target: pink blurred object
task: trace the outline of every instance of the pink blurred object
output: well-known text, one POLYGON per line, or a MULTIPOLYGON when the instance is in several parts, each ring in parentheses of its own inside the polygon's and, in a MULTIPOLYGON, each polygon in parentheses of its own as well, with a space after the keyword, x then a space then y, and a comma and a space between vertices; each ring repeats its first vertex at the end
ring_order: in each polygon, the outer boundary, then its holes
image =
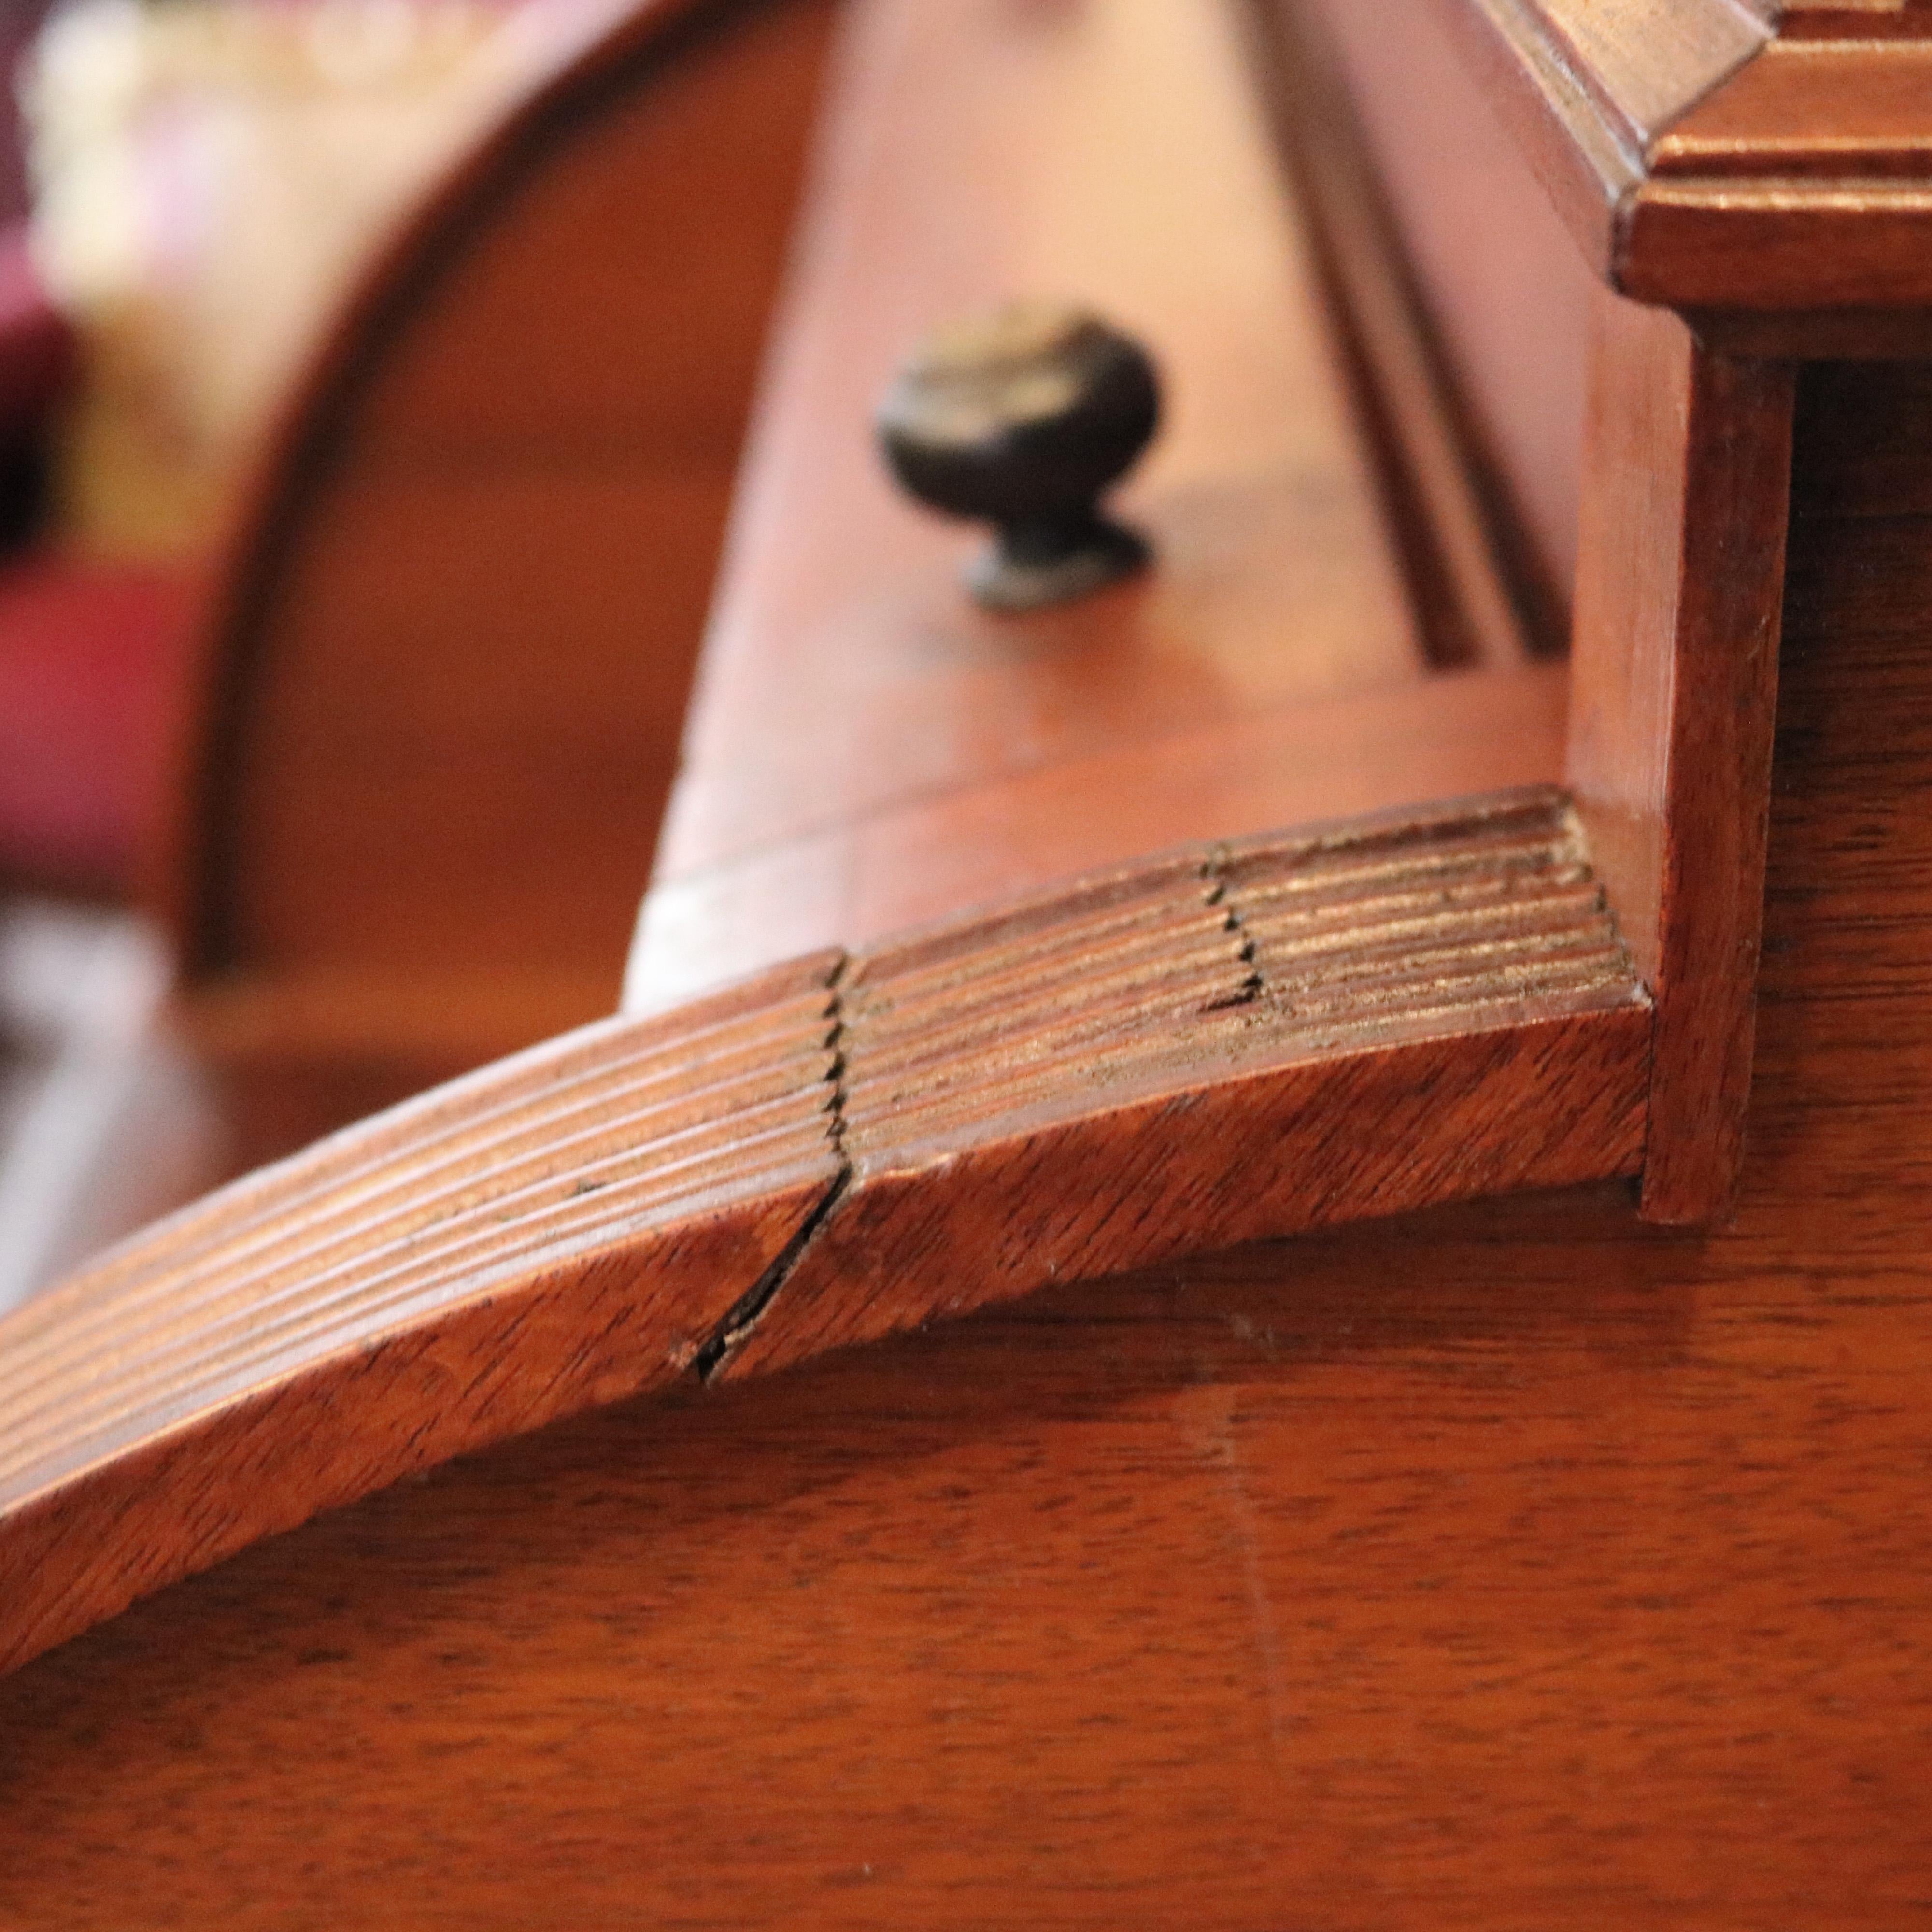
POLYGON ((193 632, 191 586, 181 574, 136 568, 90 567, 28 556, 0 566, 0 877, 125 896, 132 889, 156 825, 165 787, 171 724, 186 683, 193 632))
MULTIPOLYGON (((140 568, 93 567, 38 556, 31 550, 0 562, 0 878, 123 895, 130 890, 160 806, 170 718, 184 683, 190 634, 190 587, 180 574, 140 568)), ((22 224, 0 228, 0 448, 28 444, 76 371, 76 341, 34 274, 22 224)))

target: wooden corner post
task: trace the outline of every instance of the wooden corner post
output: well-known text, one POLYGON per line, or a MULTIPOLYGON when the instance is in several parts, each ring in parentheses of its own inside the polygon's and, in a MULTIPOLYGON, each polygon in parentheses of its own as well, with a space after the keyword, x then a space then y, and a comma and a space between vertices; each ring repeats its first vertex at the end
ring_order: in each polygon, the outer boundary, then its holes
POLYGON ((1568 776, 1599 868, 1656 1014, 1642 1212, 1662 1223, 1694 1223, 1722 1218, 1738 1187, 1750 1080, 1775 704, 1795 383, 1791 364, 1726 357, 1702 346, 1678 316, 1603 294, 1594 332, 1574 644, 1568 776))

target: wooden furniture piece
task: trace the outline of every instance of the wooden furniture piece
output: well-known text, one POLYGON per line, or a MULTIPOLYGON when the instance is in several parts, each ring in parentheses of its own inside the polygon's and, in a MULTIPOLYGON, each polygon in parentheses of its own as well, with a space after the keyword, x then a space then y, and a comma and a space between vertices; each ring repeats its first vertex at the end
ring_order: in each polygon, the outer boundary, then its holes
POLYGON ((633 963, 634 1010, 354 1129, 155 1228, 0 1327, 0 1732, 8 1747, 0 1905, 28 1923, 739 1923, 1904 1926, 1920 1912, 1932 1822, 1925 1802, 1923 1144, 1932 856, 1909 776, 1923 756, 1928 344, 1917 296, 1919 6, 1765 11, 1712 0, 1438 0, 1377 47, 1334 32, 1339 10, 865 0, 852 9, 664 847, 633 963), (951 602, 956 546, 874 484, 855 405, 896 314, 1012 270, 1031 238, 1106 233, 1109 188, 1126 200, 1094 260, 1146 288, 1176 290, 1175 394, 1238 364, 1274 400, 1189 419, 1137 485, 1166 574, 1003 631, 951 602), (1455 181, 1533 166, 1594 272, 1578 362, 1579 433, 1532 439, 1484 394, 1477 271, 1445 294, 1382 108, 1442 56, 1472 77, 1455 181), (1360 601, 1364 656, 1309 615, 1288 633, 1334 649, 1270 656, 1265 613, 1304 588, 1269 538, 1300 505, 1360 601), (1289 197, 1257 201, 1262 108, 1339 73, 1348 88, 1289 197), (1468 639, 1537 632, 1552 604, 1570 613, 1570 668, 1484 657, 1468 639), (1340 822, 1282 833, 1258 812, 1328 786, 1340 822), (974 182, 980 236, 921 197, 955 167, 974 182), (1218 503, 1219 554, 1188 550, 1183 484, 1218 503), (950 244, 893 282, 908 206, 950 244), (1574 572, 1544 538, 1565 488, 1580 505, 1574 572), (1370 226, 1311 242, 1303 221, 1353 208, 1370 226), (1233 170, 1243 226, 1201 218, 1233 170))

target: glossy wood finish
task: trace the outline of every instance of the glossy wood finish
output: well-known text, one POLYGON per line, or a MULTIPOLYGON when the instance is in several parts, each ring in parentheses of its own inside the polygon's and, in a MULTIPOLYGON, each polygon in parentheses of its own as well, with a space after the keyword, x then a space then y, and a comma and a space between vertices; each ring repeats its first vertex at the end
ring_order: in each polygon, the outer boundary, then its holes
POLYGON ((1786 41, 1809 38, 1838 39, 1922 38, 1932 32, 1932 19, 1924 0, 1784 0, 1774 10, 1780 37, 1786 41))
POLYGON ((1512 665, 1529 655, 1531 615, 1508 572, 1508 553, 1478 488, 1478 470, 1457 421, 1456 399, 1432 340, 1428 322, 1404 275, 1396 230, 1360 130, 1347 110, 1340 69, 1330 50, 1289 15, 1264 16, 1260 43, 1268 56, 1277 122, 1312 220, 1316 249, 1355 370, 1355 395, 1376 448, 1384 493, 1431 655, 1438 663, 1512 665))
POLYGON ((1010 914, 879 949, 851 964, 840 979, 840 1144, 850 1172, 837 1205, 762 1305, 724 1332, 716 1374, 777 1366, 1039 1287, 1186 1255, 1210 1227, 1218 1243, 1388 1212, 1402 1204, 1628 1171, 1640 1158, 1650 1018, 1568 809, 1556 794, 1535 793, 1295 836, 1250 838, 1160 870, 1140 867, 1010 914))
POLYGON ((1466 1196, 1632 1172, 1642 1153, 1650 1016, 1561 796, 1532 793, 1180 855, 862 956, 820 955, 656 1022, 622 1022, 572 1036, 381 1117, 163 1223, 0 1325, 0 1655, 16 1662, 260 1537, 485 1442, 696 1372, 706 1378, 791 1361, 1027 1292, 1226 1242, 1466 1196))
MULTIPOLYGON (((1073 842, 1030 830, 1032 815, 1105 822, 1121 777, 1148 802, 1120 815, 1124 836, 1197 808, 1162 790, 1171 770, 1149 758, 1094 758, 1075 731, 1138 737, 1141 693, 1118 668, 1142 614, 1128 592, 1032 635, 1015 666, 987 624, 962 676, 967 618, 956 589, 932 577, 941 604, 880 598, 881 550, 855 542, 884 486, 872 470, 824 468, 823 455, 861 414, 852 316, 878 313, 852 292, 878 284, 933 292, 956 273, 889 223, 920 156, 958 153, 968 134, 931 110, 949 82, 1017 56, 1017 28, 990 16, 959 43, 893 41, 890 4, 870 10, 836 98, 854 153, 818 190, 820 242, 795 296, 766 421, 665 848, 634 950, 628 997, 650 1008, 799 946, 863 934, 1038 880, 1037 855, 1073 842), (822 586, 851 581, 874 594, 841 610, 822 586), (1004 776, 1022 759, 1064 775, 1042 783, 1004 776), (1040 716, 1049 692, 1074 726, 1040 716), (935 667, 934 634, 953 640, 935 667), (878 233, 875 254, 849 239, 878 233)), ((1600 326, 1555 352, 1574 370, 1592 356, 1594 416, 1573 484, 1582 490, 1569 772, 1605 855, 1606 878, 1662 1012, 1647 1213, 1684 1222, 1722 1215, 1736 1186, 1750 1032, 1788 466, 1789 369, 1696 348, 1684 324, 1605 297, 1600 326)), ((1491 654, 1510 647, 1500 519, 1468 482, 1456 394, 1430 312, 1456 310, 1457 265, 1432 232, 1415 178, 1401 226, 1420 274, 1359 232, 1383 218, 1352 131, 1324 112, 1323 34, 1290 14, 1280 75, 1304 180, 1327 225, 1329 274, 1343 296, 1388 466, 1411 482, 1425 547, 1432 542, 1442 607, 1491 654)), ((1637 159, 1617 196, 1636 194, 1667 131, 1770 42, 1764 19, 1723 4, 1538 16, 1538 44, 1637 159)), ((1210 734, 1228 682, 1197 671, 1178 703, 1210 734)), ((1578 334, 1574 274, 1532 312, 1546 334, 1578 334)), ((1324 16, 1324 28, 1360 72, 1373 67, 1371 35, 1324 16)), ((1000 219, 1011 235, 1041 191, 1032 176, 1000 219)), ((1375 140, 1382 154, 1405 152, 1384 105, 1375 140)), ((1538 488, 1547 500, 1564 466, 1559 440, 1538 488)), ((988 113, 1018 152, 1040 139, 988 113)), ((1306 355, 1301 379, 1333 380, 1325 357, 1306 355)), ((1225 609, 1210 635, 1240 634, 1225 609)))
POLYGON ((1665 1221, 1705 1221, 1726 1212, 1738 1184, 1751 1048, 1790 466, 1792 373, 1788 365, 1736 362, 1700 349, 1678 318, 1603 296, 1595 341, 1582 550, 1572 675, 1569 775, 1642 975, 1658 1003, 1644 1211, 1665 1221))
POLYGON ((0 1487, 6 1496, 4 1654, 17 1660, 148 1592, 323 1509, 504 1434, 675 1378, 824 1201, 838 1172, 826 1118, 833 1064, 826 986, 836 961, 812 959, 657 1024, 609 1024, 554 1043, 348 1131, 163 1222, 0 1324, 0 1487))
POLYGON ((1459 548, 1451 532, 1467 518, 1447 500, 1466 493, 1533 646, 1559 653, 1568 640, 1576 558, 1587 354, 1594 278, 1429 0, 1390 0, 1370 9, 1342 0, 1267 0, 1258 8, 1264 26, 1287 40, 1284 111, 1325 255, 1341 261, 1366 254, 1368 264, 1346 280, 1370 286, 1352 297, 1345 285, 1337 292, 1364 348, 1372 411, 1387 419, 1392 442, 1421 444, 1402 464, 1418 498, 1444 503, 1433 517, 1444 553, 1459 548), (1380 349, 1376 284, 1393 281, 1414 349, 1380 349), (1418 406, 1404 364, 1419 358, 1440 400, 1418 406), (1354 184, 1346 196, 1322 195, 1320 180, 1334 174, 1354 184), (1433 481, 1443 464, 1426 445, 1445 445, 1452 482, 1433 481))
MULTIPOLYGON (((1932 214, 1924 152, 1910 128, 1926 28, 1922 9, 1796 10, 1790 38, 1780 34, 1771 12, 1724 0, 1442 0, 1440 6, 1515 125, 1591 262, 1612 286, 1638 299, 1684 309, 1759 318, 1759 352, 1769 346, 1762 318, 1779 311, 1775 338, 1783 353, 1901 353, 1898 326, 1873 311, 1924 308, 1932 297, 1925 262, 1932 214)), ((1912 326, 1917 354, 1930 339, 1922 316, 1912 326)))
POLYGON ((656 880, 683 880, 785 842, 936 794, 1235 721, 1258 710, 1418 677, 1424 658, 1340 388, 1310 268, 1242 55, 1233 8, 1136 0, 1107 7, 1015 8, 998 0, 889 0, 855 8, 830 99, 830 134, 747 471, 656 880), (1030 292, 1087 301, 1152 343, 1166 367, 1170 408, 1160 442, 1118 501, 1153 537, 1161 560, 1147 578, 1075 606, 1015 622, 974 610, 955 574, 977 537, 942 524, 896 494, 868 440, 872 409, 899 358, 934 322, 1030 292))
POLYGON ((1744 1188, 1732 1227, 1693 1234, 1643 1227, 1619 1187, 1439 1212, 1078 1286, 781 1378, 614 1410, 446 1468, 262 1545, 16 1673, 0 1688, 0 1907, 36 1927, 443 1922, 568 1928, 634 1920, 980 1927, 1144 1924, 1502 1928, 1573 1924, 1888 1932, 1917 1922, 1932 1832, 1924 1779, 1931 1517, 1918 1475, 1932 1456, 1924 1286, 1932 836, 1918 782, 1931 754, 1932 492, 1899 489, 1900 464, 1932 434, 1922 373, 1835 368, 1802 382, 1757 1054, 1744 1188))
POLYGON ((625 992, 626 1011, 652 1012, 796 953, 830 944, 868 945, 895 932, 1118 862, 1122 854, 1243 836, 1255 826, 1394 809, 1418 796, 1447 798, 1550 782, 1562 770, 1567 679, 1561 666, 1536 666, 1506 674, 1458 674, 1348 697, 1305 701, 929 797, 784 842, 734 863, 655 886, 645 898, 625 992))
POLYGON ((1925 124, 1924 103, 1932 82, 1932 40, 1803 39, 1774 42, 1725 86, 1672 124, 1654 144, 1650 160, 1655 176, 1713 175, 1816 178, 1911 178, 1932 166, 1932 137, 1925 124))
POLYGON ((1642 186, 1647 152, 1656 136, 1744 65, 1770 40, 1774 29, 1760 10, 1737 0, 1436 0, 1438 17, 1457 37, 1496 110, 1507 119, 1592 267, 1607 279, 1616 274, 1631 202, 1642 186))
MULTIPOLYGON (((1024 1307, 812 1364, 790 1376, 586 1418, 274 1538, 19 1671, 0 1687, 0 1907, 32 1924, 662 1922, 1280 1925, 1839 1927, 1874 1932, 1917 1922, 1932 1833, 1923 1772, 1928 1734, 1924 1280, 1932 842, 1918 794, 1929 755, 1932 396, 1922 368, 1832 368, 1800 373, 1755 1074, 1736 1222, 1690 1234, 1646 1227, 1614 1185, 1382 1223, 1044 1293, 1024 1307)), ((1700 348, 1673 318, 1614 310, 1604 322, 1578 675, 1579 764, 1652 976, 1674 998, 1673 962, 1746 938, 1769 671, 1758 648, 1778 559, 1791 376, 1700 348)), ((1011 1285, 1000 1244, 1030 1225, 1028 1189, 974 1140, 984 1072, 1043 1108, 1057 1238, 1087 1266, 1132 1251, 1168 1186, 1185 1199, 1204 1088, 1143 1168, 1052 1138, 1070 1070, 1054 1050, 1002 1066, 1006 1001, 1079 1038, 1095 989, 1054 997, 1053 938, 1095 938, 1091 900, 1027 912, 985 952, 956 933, 890 952, 886 1011, 863 1008, 870 968, 847 966, 838 988, 839 1203, 776 1277, 712 1332, 712 1376, 882 1325, 813 1286, 869 1183, 896 1310, 1011 1285), (914 1042, 992 1046, 923 1064, 890 1036, 903 1018, 914 1042), (954 1225, 921 1216, 958 1177, 973 1210, 954 1225)), ((1736 980, 1659 1028, 1659 1104, 1722 1150, 1738 1012, 1736 980)), ((1159 877, 1105 902, 1157 934, 1155 1004, 1192 938, 1204 986, 1226 986, 1228 938, 1159 877)), ((1440 1084, 1355 1122, 1363 1165, 1425 1147, 1402 1124, 1454 1095, 1440 1084)), ((1198 883, 1232 886, 1251 978, 1280 956, 1224 854, 1198 883)), ((1291 1150, 1243 1149, 1274 1186, 1294 1185, 1291 1150)), ((1489 1096, 1486 1132, 1534 1120, 1489 1096)), ((1219 1232, 1243 1210, 1208 1191, 1219 1232)))
MULTIPOLYGON (((1137 1924, 1277 1928, 1287 1897, 1310 1922, 1346 1927, 1760 1926, 1796 1910, 1822 1926, 1908 1924, 1925 1826, 1914 1759, 1924 1709, 1910 1687, 1922 1532, 1858 1508, 1858 1479, 1885 1454, 1923 1455, 1924 1423, 1889 1376, 1827 1368, 1802 1293, 1694 1288, 1675 1244, 1619 1247, 1620 1206, 1569 1198, 1560 1210, 1437 1216, 1079 1290, 765 1384, 605 1415, 400 1489, 248 1556, 21 1673, 0 1693, 0 1724, 17 1770, 0 1903, 50 1927, 160 1922, 157 1896, 242 1926, 388 1914, 540 1928, 658 1922, 1118 1928, 1128 1894, 1137 1924), (249 1790, 248 1838, 208 1828, 163 1884, 152 1874, 186 1819, 226 1820, 236 1780, 249 1790), (1846 1400, 1823 1458, 1790 1456, 1788 1434, 1814 1398, 1846 1400), (1580 1281, 1572 1265, 1578 1233, 1622 1264, 1580 1281), (1729 1432, 1754 1456, 1687 1459, 1729 1432)), ((1910 1326, 1896 1306, 1841 1312, 1876 1336, 1910 1326)))

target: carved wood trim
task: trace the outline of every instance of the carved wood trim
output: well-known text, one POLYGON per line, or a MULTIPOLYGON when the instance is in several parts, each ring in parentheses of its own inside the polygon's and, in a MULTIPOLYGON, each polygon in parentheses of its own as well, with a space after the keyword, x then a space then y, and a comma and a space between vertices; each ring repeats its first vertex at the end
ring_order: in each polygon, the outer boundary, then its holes
POLYGON ((1565 800, 1538 790, 1150 860, 856 957, 822 953, 656 1019, 592 1028, 376 1118, 160 1224, 0 1325, 0 1664, 15 1664, 257 1538, 460 1452, 688 1374, 741 1373, 909 1327, 1060 1279, 1460 1197, 1634 1172, 1642 1160, 1651 1016, 1565 800))
POLYGON ((826 985, 837 958, 821 955, 655 1022, 592 1027, 440 1089, 221 1191, 135 1238, 0 1326, 0 1658, 19 1661, 156 1587, 316 1512, 502 1436, 664 1382, 684 1371, 745 1286, 775 1262, 838 1177, 824 1123, 830 1092, 826 985))
POLYGON ((1630 1171, 1640 1157, 1648 1013, 1571 815, 1558 794, 1538 791, 1287 838, 1259 838, 1122 873, 990 921, 967 922, 854 960, 842 980, 842 1143, 850 1171, 844 1197, 755 1321, 729 1330, 722 1368, 770 1367, 1058 1281, 1108 1274, 1184 1253, 1440 1201, 1630 1171))
POLYGON ((1634 0, 1608 8, 1592 0, 1438 0, 1442 13, 1594 268, 1612 280, 1628 206, 1646 177, 1648 149, 1655 135, 1750 58, 1770 37, 1768 26, 1730 0, 1634 0))

